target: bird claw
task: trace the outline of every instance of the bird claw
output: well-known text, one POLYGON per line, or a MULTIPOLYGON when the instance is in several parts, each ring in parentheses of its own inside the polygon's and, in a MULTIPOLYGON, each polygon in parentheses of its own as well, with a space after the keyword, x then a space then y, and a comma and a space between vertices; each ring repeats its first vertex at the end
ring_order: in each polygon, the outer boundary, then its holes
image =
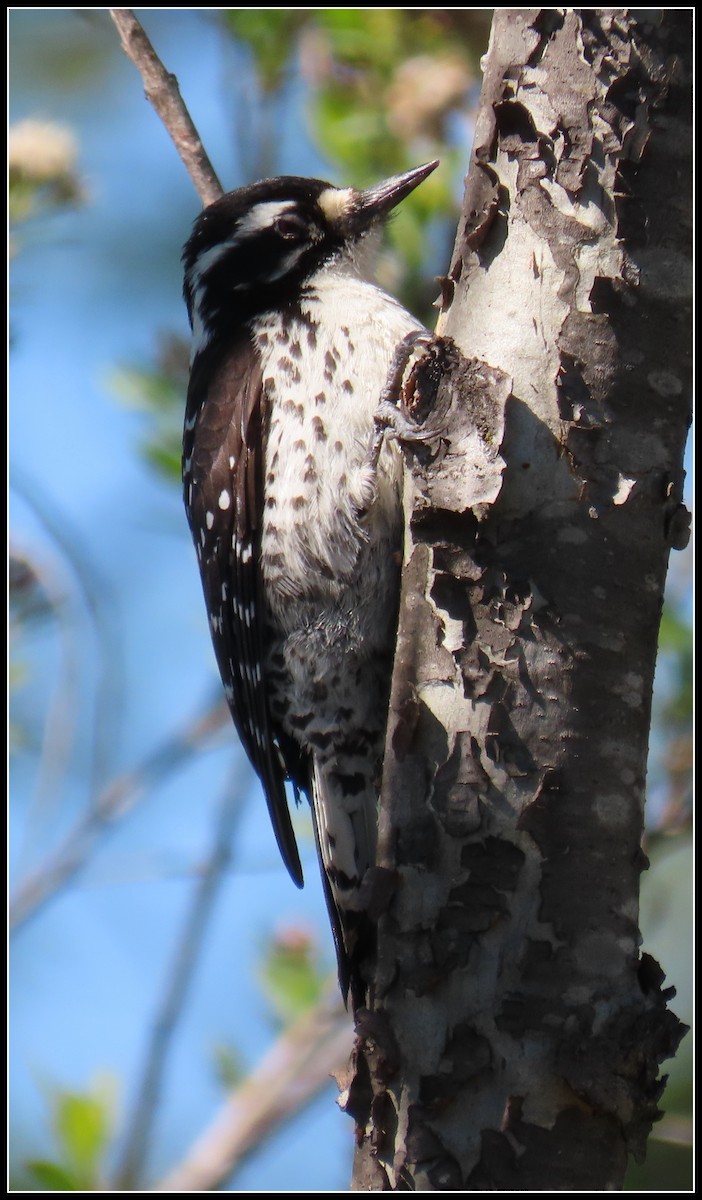
POLYGON ((407 446, 428 445, 438 442, 442 436, 441 430, 419 425, 402 405, 406 405, 414 392, 417 367, 427 358, 432 359, 432 348, 437 346, 437 338, 426 330, 419 329, 405 336, 395 350, 385 385, 381 394, 374 418, 376 430, 373 446, 373 462, 376 464, 383 436, 388 433, 407 446))
POLYGON ((432 334, 425 330, 419 329, 405 336, 398 344, 395 349, 385 385, 379 399, 380 409, 386 404, 397 407, 402 395, 403 385, 407 367, 413 354, 419 349, 426 350, 431 344, 434 339, 432 334))
POLYGON ((388 430, 400 442, 410 444, 428 444, 440 440, 441 432, 435 429, 420 428, 396 406, 386 401, 382 401, 374 417, 377 432, 381 435, 388 430))

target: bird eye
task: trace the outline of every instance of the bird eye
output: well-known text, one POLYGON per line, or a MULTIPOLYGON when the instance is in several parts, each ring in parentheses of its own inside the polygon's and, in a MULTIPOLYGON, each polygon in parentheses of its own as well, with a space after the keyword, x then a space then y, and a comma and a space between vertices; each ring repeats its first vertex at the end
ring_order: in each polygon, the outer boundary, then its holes
POLYGON ((307 229, 305 222, 300 218, 293 214, 287 213, 282 215, 275 221, 274 226, 275 232, 286 240, 296 240, 306 235, 307 229))

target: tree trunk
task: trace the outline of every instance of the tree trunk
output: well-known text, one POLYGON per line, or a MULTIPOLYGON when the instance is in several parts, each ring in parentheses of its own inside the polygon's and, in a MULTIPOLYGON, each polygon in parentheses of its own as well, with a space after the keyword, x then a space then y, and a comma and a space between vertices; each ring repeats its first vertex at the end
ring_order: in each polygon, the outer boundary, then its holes
POLYGON ((428 383, 417 376, 408 407, 445 434, 439 451, 417 456, 409 483, 403 598, 390 713, 373 905, 378 929, 377 961, 369 1006, 357 1015, 357 1042, 342 1102, 358 1123, 354 1190, 603 1190, 620 1188, 629 1152, 640 1161, 662 1089, 657 1065, 673 1053, 684 1030, 667 1008, 660 967, 639 950, 638 903, 646 757, 657 637, 669 548, 684 541, 684 511, 680 503, 690 395, 691 31, 689 10, 512 10, 495 13, 462 219, 440 319, 435 358, 444 373, 427 416, 428 383))

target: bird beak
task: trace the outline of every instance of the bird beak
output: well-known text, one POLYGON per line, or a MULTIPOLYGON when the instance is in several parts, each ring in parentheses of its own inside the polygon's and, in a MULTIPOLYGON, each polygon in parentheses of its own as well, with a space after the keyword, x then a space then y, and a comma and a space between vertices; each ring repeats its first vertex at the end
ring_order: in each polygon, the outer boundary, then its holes
POLYGON ((360 193, 362 216, 370 221, 386 215, 393 209, 433 171, 440 164, 438 159, 403 173, 392 177, 360 193))

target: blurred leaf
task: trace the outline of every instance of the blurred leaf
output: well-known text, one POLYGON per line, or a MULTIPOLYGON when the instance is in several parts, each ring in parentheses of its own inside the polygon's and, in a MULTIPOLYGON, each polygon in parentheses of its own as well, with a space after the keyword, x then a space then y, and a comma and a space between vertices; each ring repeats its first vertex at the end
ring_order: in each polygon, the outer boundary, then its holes
POLYGON ((114 1087, 111 1079, 103 1078, 96 1083, 91 1092, 80 1092, 51 1087, 47 1089, 47 1099, 50 1109, 52 1129, 57 1149, 56 1160, 31 1160, 25 1167, 38 1182, 43 1190, 102 1190, 101 1163, 107 1150, 114 1124, 114 1087))
POLYGON ((309 54, 306 75, 319 94, 313 102, 313 119, 323 150, 344 167, 350 181, 361 186, 430 157, 441 156, 449 146, 443 123, 454 107, 464 108, 466 91, 477 76, 477 55, 462 31, 439 13, 417 10, 354 10, 317 9, 318 40, 315 55, 309 54))
POLYGON ((96 1173, 101 1156, 106 1148, 110 1129, 110 1117, 105 1099, 99 1096, 66 1091, 57 1093, 54 1104, 53 1124, 58 1144, 63 1151, 67 1162, 78 1171, 89 1177, 96 1173))
POLYGON ((320 971, 316 961, 316 941, 307 931, 299 928, 291 928, 280 933, 273 939, 267 949, 258 973, 263 990, 277 1020, 287 1025, 320 1000, 326 985, 326 976, 320 971))
POLYGON ((692 819, 694 750, 693 717, 693 639, 691 621, 675 598, 675 590, 666 600, 662 615, 653 701, 650 778, 656 801, 655 808, 648 813, 649 847, 651 836, 680 834, 690 827, 692 819))
POLYGON ((689 729, 691 725, 693 708, 693 638, 691 624, 680 615, 671 604, 666 603, 662 614, 659 643, 659 654, 670 656, 675 676, 674 683, 669 697, 663 706, 661 716, 669 724, 685 724, 689 729))
POLYGON ((120 56, 115 53, 114 35, 104 9, 20 9, 16 7, 9 10, 10 19, 13 24, 13 69, 16 77, 32 73, 35 88, 40 94, 67 95, 73 97, 78 89, 92 85, 106 88, 110 73, 122 68, 120 56))
POLYGON ((642 1192, 653 1191, 667 1194, 678 1191, 690 1192, 693 1188, 693 1147, 656 1141, 652 1137, 649 1141, 645 1164, 630 1163, 624 1182, 624 1191, 642 1192))
POLYGON ((142 442, 142 453, 155 469, 170 482, 179 483, 181 476, 182 426, 188 378, 188 350, 182 339, 171 336, 162 339, 157 351, 157 363, 150 368, 123 365, 112 370, 107 377, 107 386, 122 404, 146 414, 148 431, 142 442))
POLYGON ((218 1081, 225 1089, 230 1090, 239 1085, 246 1075, 246 1071, 237 1052, 230 1046, 226 1044, 219 1044, 214 1047, 213 1055, 215 1072, 218 1081))
POLYGON ((61 1164, 45 1160, 33 1160, 26 1163, 26 1169, 32 1179, 38 1186, 38 1190, 71 1191, 71 1190, 80 1191, 86 1190, 86 1181, 78 1177, 68 1168, 61 1164))
POLYGON ((272 92, 280 87, 296 47, 297 33, 310 17, 309 11, 301 9, 249 9, 228 10, 222 13, 222 18, 226 26, 239 42, 247 46, 254 58, 262 89, 266 92, 272 92))
POLYGON ((659 642, 661 650, 670 650, 678 653, 683 652, 687 653, 691 649, 692 641, 692 630, 689 622, 684 619, 674 606, 667 602, 665 603, 661 619, 659 642))
POLYGON ((184 403, 182 389, 173 378, 165 374, 161 368, 151 369, 121 366, 112 370, 108 379, 108 386, 125 406, 148 412, 171 412, 176 405, 184 403))
POLYGON ((182 449, 180 435, 168 435, 168 446, 163 442, 159 445, 152 443, 147 443, 143 448, 147 459, 162 476, 174 482, 180 482, 181 477, 182 449))

